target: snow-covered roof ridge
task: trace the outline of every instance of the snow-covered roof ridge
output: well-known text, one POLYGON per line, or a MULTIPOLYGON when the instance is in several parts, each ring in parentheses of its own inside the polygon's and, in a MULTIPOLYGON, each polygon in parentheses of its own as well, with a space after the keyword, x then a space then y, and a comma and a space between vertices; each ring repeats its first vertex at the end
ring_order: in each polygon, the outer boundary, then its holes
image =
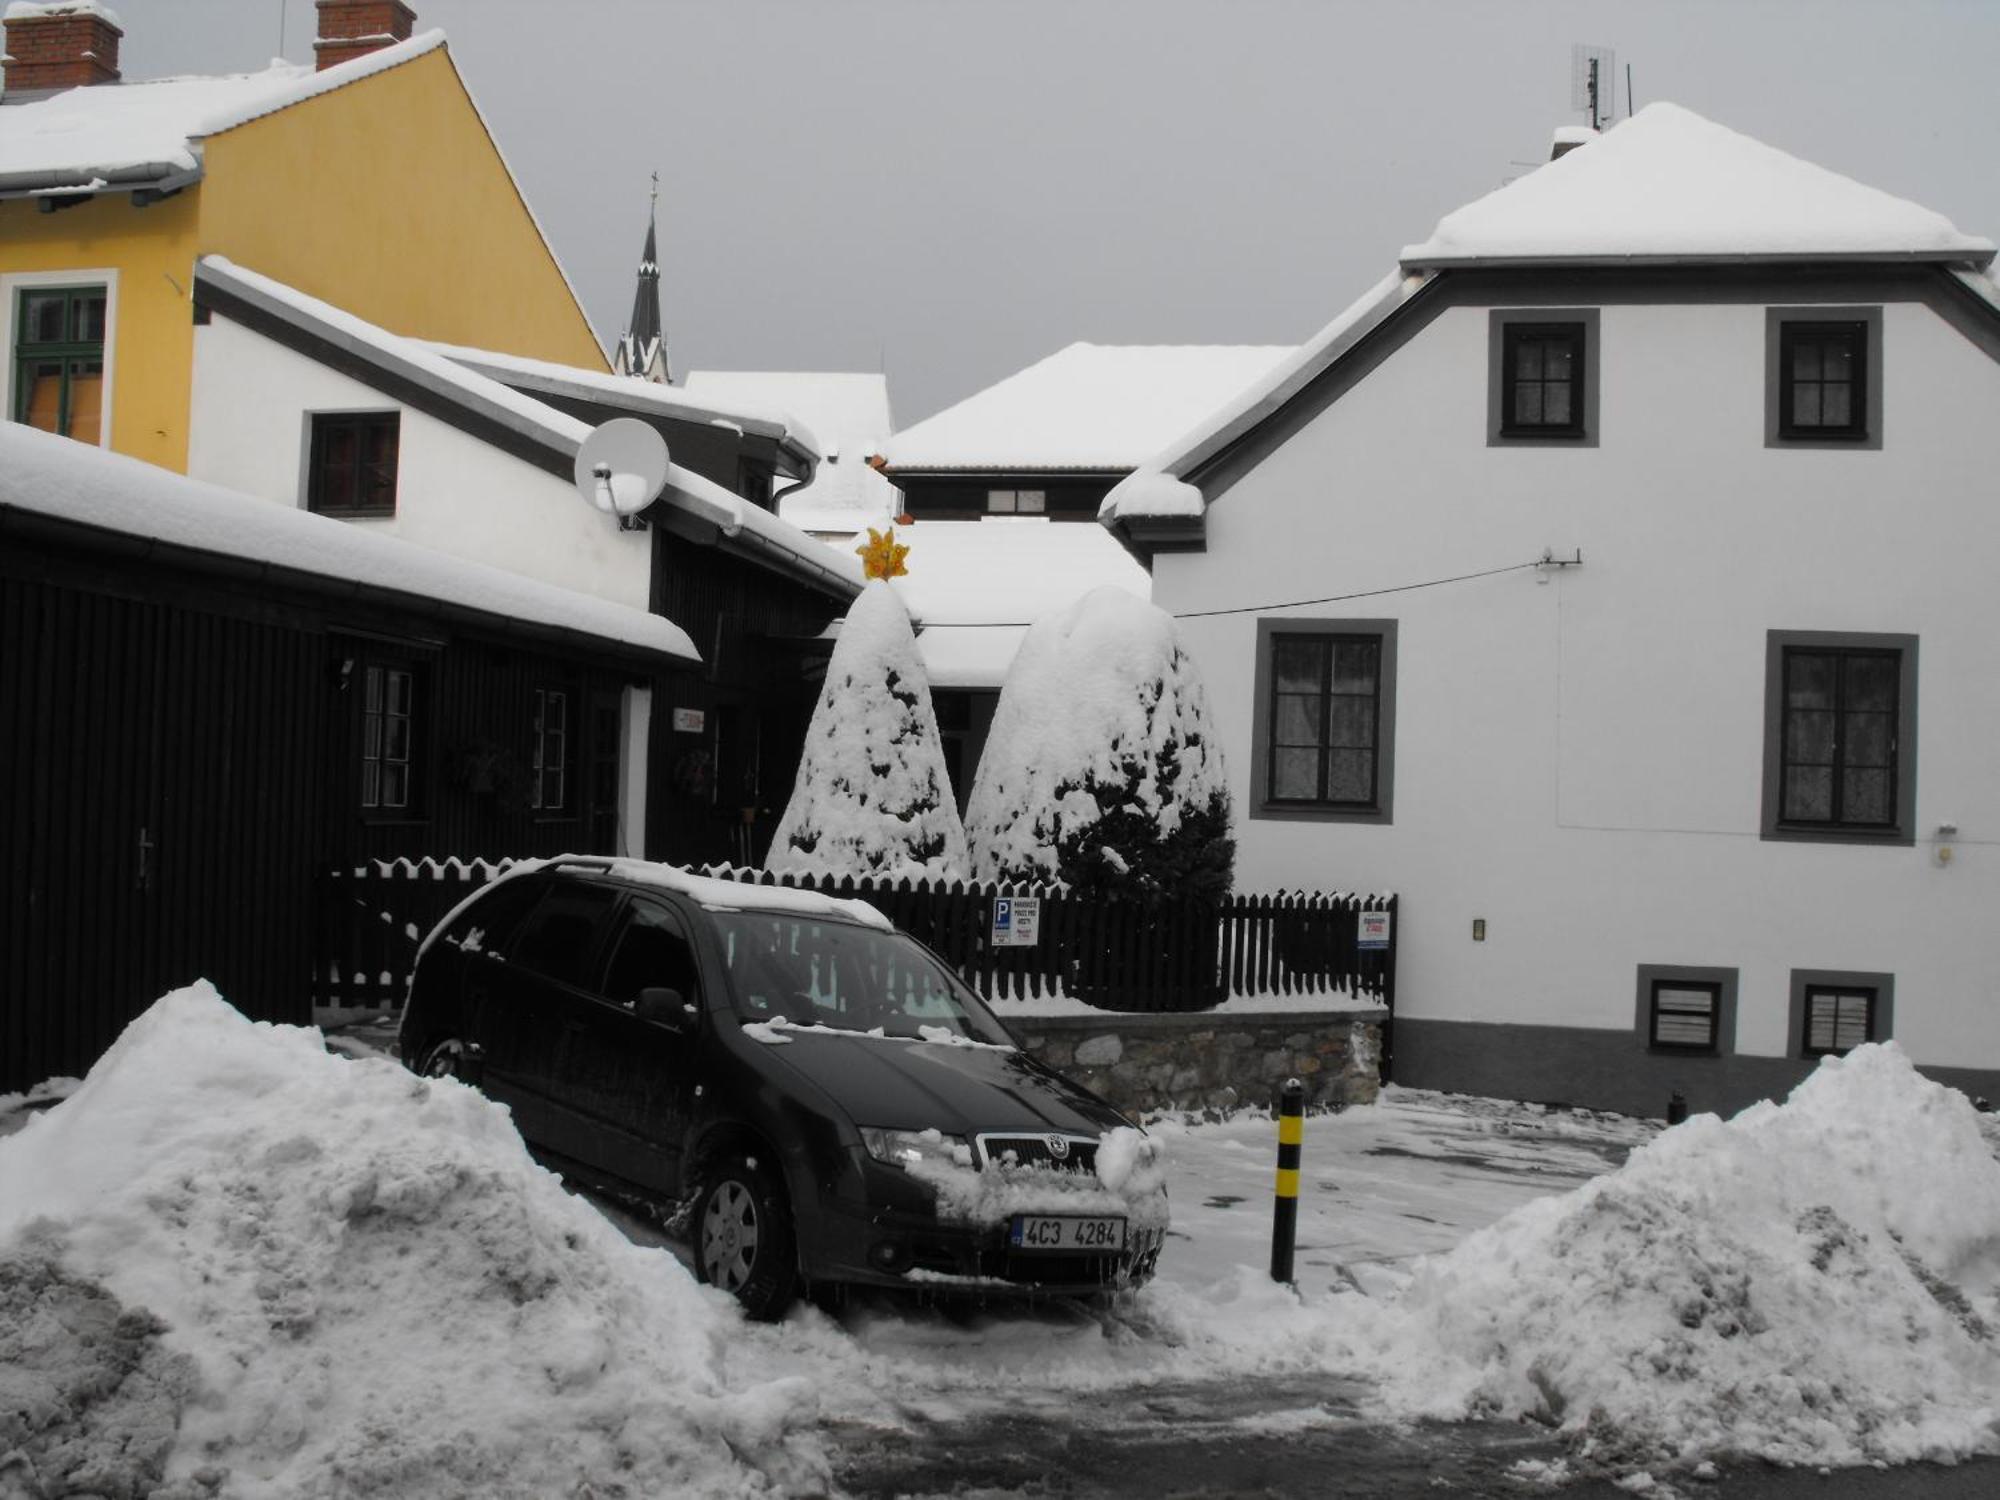
POLYGON ((1854 181, 1665 101, 1652 103, 1597 138, 1442 218, 1428 240, 1403 249, 1402 265, 1411 270, 1477 264, 1794 259, 1900 259, 1986 263, 1996 252, 1992 240, 1966 234, 1931 209, 1854 181))
POLYGON ((75 88, 0 110, 0 193, 75 184, 80 192, 95 177, 116 191, 166 179, 198 176, 202 168, 201 142, 207 138, 410 62, 446 45, 445 32, 434 29, 324 70, 280 61, 257 73, 177 77, 75 88))
POLYGON ((65 15, 94 15, 117 27, 122 25, 119 14, 100 0, 11 0, 0 19, 7 21, 65 15))
POLYGON ((1121 471, 1140 464, 1176 435, 1296 354, 1293 346, 1161 345, 1104 345, 1077 341, 891 437, 882 454, 892 472, 939 470, 1018 471, 1047 470, 1121 471))
POLYGON ((367 585, 410 597, 465 608, 502 621, 518 621, 628 645, 692 663, 701 658, 681 627, 662 617, 409 543, 334 519, 259 499, 17 424, 0 423, 0 516, 15 511, 313 576, 367 585))
POLYGON ((778 406, 753 400, 698 398, 687 390, 636 377, 580 368, 520 355, 431 341, 413 341, 465 368, 525 390, 549 394, 575 394, 637 411, 653 411, 678 420, 728 423, 790 445, 805 459, 816 459, 822 450, 814 433, 803 422, 778 406))
POLYGON ((1179 522, 1200 515, 1200 506, 1189 501, 1191 487, 1179 481, 1237 437, 1280 407, 1432 281, 1435 273, 1405 274, 1393 271, 1335 317, 1309 341, 1228 402, 1220 403, 1139 465, 1107 494, 1098 511, 1101 522, 1167 519, 1179 522))

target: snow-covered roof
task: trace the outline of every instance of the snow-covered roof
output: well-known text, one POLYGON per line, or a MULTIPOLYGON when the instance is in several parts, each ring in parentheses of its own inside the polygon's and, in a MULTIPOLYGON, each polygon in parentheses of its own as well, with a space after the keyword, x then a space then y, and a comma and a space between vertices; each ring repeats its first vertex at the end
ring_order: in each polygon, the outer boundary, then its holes
POLYGON ((0 423, 0 529, 9 511, 32 514, 204 553, 371 587, 479 612, 501 624, 516 621, 643 649, 690 663, 701 658, 687 635, 670 620, 324 517, 192 479, 119 455, 12 423, 0 423))
POLYGON ((638 377, 584 369, 518 355, 427 341, 425 347, 465 368, 529 393, 554 395, 678 421, 719 426, 774 439, 789 450, 801 472, 816 461, 821 451, 815 432, 787 411, 766 401, 702 398, 682 389, 638 377))
POLYGON ((1130 469, 1297 351, 1289 346, 1111 346, 1077 342, 891 437, 883 454, 892 472, 943 470, 998 471, 1054 470, 1115 471, 1130 469))
POLYGON ((111 191, 186 184, 202 173, 202 141, 256 119, 416 59, 445 45, 444 32, 432 30, 324 70, 280 61, 257 73, 185 77, 85 86, 0 108, 0 195, 52 190, 111 191))
POLYGON ((1996 251, 1992 241, 1963 234, 1940 215, 1788 155, 1670 103, 1656 103, 1544 166, 1442 219, 1429 241, 1405 249, 1401 266, 1343 311, 1301 350, 1149 459, 1106 494, 1098 517, 1140 542, 1198 530, 1204 502, 1187 477, 1288 403, 1436 280, 1454 267, 1674 263, 1733 265, 1753 261, 1940 262, 2000 314, 1989 267, 1996 251))
POLYGON ((802 420, 822 442, 822 461, 809 484, 786 493, 780 502, 780 515, 807 530, 851 533, 865 525, 878 524, 900 512, 901 492, 866 461, 881 451, 893 429, 886 376, 880 373, 691 371, 683 384, 689 397, 727 406, 742 405, 776 408, 802 420))
MULTIPOLYGON (((439 346, 393 334, 346 311, 214 254, 197 262, 197 286, 223 290, 251 303, 264 313, 329 339, 376 368, 407 380, 469 412, 500 425, 545 453, 551 471, 566 474, 591 426, 437 351, 439 346)), ((847 593, 859 593, 862 581, 859 560, 834 553, 794 526, 688 468, 670 462, 667 485, 660 502, 717 528, 722 536, 795 572, 804 572, 847 593)), ((649 383, 605 375, 593 378, 644 388, 649 383)), ((569 373, 590 378, 594 372, 577 370, 569 373)))
POLYGON ((977 521, 919 521, 896 529, 896 538, 908 546, 907 575, 895 580, 896 589, 922 627, 917 644, 934 688, 999 688, 1029 625, 1101 586, 1110 585, 1142 599, 1150 598, 1150 576, 1103 528, 1086 524, 1008 518, 977 521))
POLYGON ((1985 262, 1995 254, 1992 240, 1964 234, 1940 214, 1807 162, 1668 102, 1655 102, 1588 143, 1443 217, 1429 239, 1402 251, 1406 270, 1476 263, 1779 259, 1909 259, 1985 262))

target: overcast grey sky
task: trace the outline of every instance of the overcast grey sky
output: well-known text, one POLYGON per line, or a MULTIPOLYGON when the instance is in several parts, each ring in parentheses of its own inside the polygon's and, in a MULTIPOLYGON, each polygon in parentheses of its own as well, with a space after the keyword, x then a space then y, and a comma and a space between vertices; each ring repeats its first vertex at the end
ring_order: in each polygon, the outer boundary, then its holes
MULTIPOLYGON (((2000 238, 1994 75, 2000 60, 2000 4, 1987 0, 1647 0, 1643 3, 1405 3, 1401 0, 538 0, 413 0, 421 28, 438 25, 604 339, 623 328, 644 227, 649 173, 660 171, 663 301, 675 369, 887 369, 899 425, 918 419, 1070 341, 1280 343, 1302 341, 1388 269, 1401 245, 1423 239, 1438 217, 1544 158, 1551 127, 1581 118, 1569 105, 1572 42, 1616 48, 1620 86, 1629 61, 1639 104, 1666 97, 1761 139, 1947 214, 1964 230, 2000 238)), ((312 0, 119 0, 126 77, 258 67, 275 52, 310 57, 312 0)))

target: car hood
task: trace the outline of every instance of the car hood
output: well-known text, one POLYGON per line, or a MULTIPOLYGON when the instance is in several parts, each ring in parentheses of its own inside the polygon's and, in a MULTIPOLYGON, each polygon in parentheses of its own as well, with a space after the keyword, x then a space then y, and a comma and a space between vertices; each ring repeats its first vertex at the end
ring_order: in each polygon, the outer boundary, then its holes
POLYGON ((898 1129, 936 1129, 949 1134, 970 1135, 998 1131, 1099 1133, 1126 1123, 1110 1105, 1016 1049, 792 1030, 782 1044, 754 1043, 775 1066, 796 1070, 824 1092, 857 1124, 898 1129))

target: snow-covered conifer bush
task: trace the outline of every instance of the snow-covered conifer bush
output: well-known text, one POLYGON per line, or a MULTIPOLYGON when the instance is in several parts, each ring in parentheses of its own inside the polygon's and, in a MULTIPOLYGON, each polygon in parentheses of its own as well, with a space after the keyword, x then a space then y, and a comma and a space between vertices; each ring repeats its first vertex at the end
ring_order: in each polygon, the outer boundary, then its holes
POLYGON ((817 875, 964 878, 968 865, 965 835, 953 799, 925 674, 905 607, 887 580, 871 581, 844 619, 810 726, 791 800, 776 830, 766 862, 767 869, 817 875))
POLYGON ((1121 590, 1105 586, 1032 626, 1010 668, 974 785, 966 822, 975 878, 1019 885, 1059 880, 1083 891, 1221 895, 1230 888, 1233 858, 1226 782, 1205 692, 1169 614, 1121 590))

